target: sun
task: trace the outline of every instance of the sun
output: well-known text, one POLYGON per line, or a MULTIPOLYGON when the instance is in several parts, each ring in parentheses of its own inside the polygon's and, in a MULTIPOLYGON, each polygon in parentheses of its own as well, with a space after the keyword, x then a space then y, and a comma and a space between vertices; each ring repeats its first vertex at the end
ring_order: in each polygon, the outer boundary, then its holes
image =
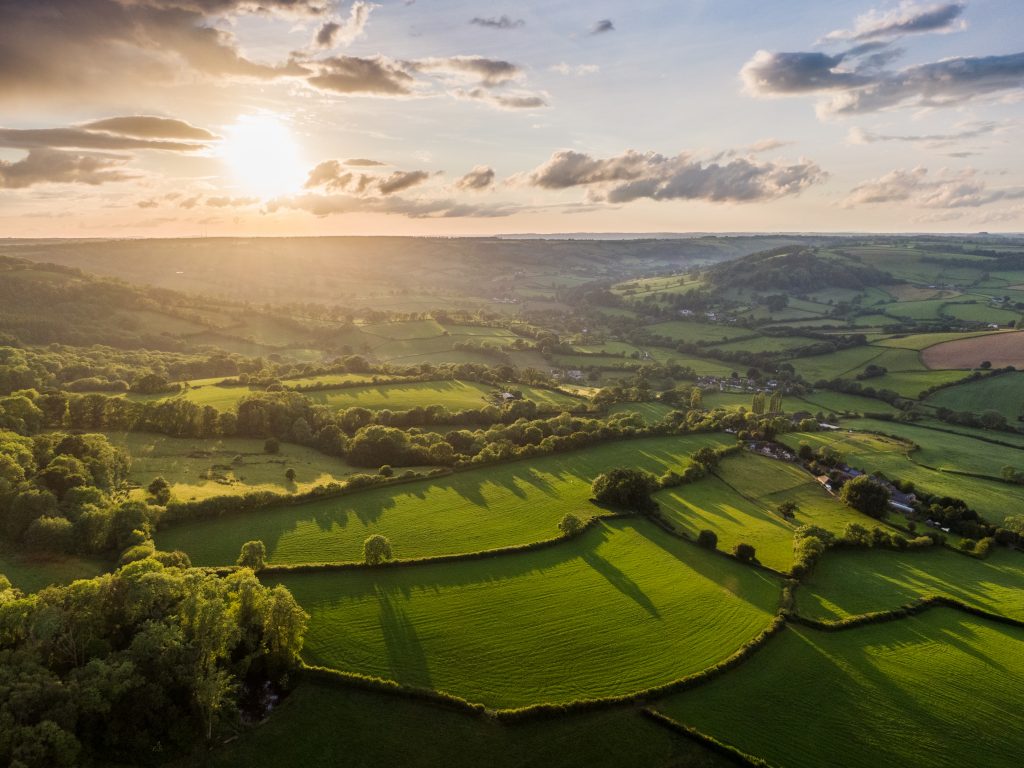
POLYGON ((242 186, 247 194, 266 199, 297 192, 301 187, 306 176, 299 146, 288 124, 275 115, 262 114, 239 117, 234 124, 226 129, 220 153, 238 184, 242 186))

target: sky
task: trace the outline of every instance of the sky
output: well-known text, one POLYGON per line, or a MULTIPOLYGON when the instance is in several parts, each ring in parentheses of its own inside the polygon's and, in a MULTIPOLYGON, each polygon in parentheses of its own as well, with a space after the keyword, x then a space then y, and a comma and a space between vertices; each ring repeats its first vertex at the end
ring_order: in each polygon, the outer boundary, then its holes
POLYGON ((307 235, 470 235, 577 232, 1023 232, 1024 218, 1024 3, 1019 0, 909 1, 851 0, 681 0, 498 2, 419 0, 0 0, 0 237, 134 237, 307 235))

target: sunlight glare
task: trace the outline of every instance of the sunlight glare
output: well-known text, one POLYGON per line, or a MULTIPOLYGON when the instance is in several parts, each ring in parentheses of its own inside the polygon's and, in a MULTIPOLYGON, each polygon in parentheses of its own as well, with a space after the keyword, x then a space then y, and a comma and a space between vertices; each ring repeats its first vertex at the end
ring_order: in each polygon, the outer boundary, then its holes
POLYGON ((271 114, 240 116, 234 125, 226 129, 221 155, 246 193, 266 199, 295 192, 300 189, 305 178, 304 166, 301 160, 299 147, 291 130, 285 122, 271 114))

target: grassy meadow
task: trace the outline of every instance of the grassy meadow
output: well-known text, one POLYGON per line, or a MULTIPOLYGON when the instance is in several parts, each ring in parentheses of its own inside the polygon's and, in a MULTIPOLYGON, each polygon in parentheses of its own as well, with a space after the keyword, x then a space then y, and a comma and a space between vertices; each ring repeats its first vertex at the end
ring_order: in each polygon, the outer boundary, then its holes
POLYGON ((880 766, 984 766, 990 768, 1017 767, 1024 744, 1024 716, 1016 705, 1024 672, 1024 629, 996 624, 947 609, 934 609, 913 618, 828 633, 791 625, 744 664, 702 687, 673 696, 655 707, 660 712, 773 764, 793 768, 876 768, 880 766))
POLYGON ((926 399, 926 405, 948 408, 952 410, 980 413, 993 410, 1003 415, 1012 426, 1020 427, 1019 417, 1024 413, 1024 372, 1014 372, 991 377, 939 390, 926 399))
POLYGON ((108 570, 109 565, 98 558, 18 551, 5 546, 0 548, 0 573, 8 578, 14 587, 27 593, 36 591, 50 585, 62 585, 81 579, 90 579, 108 570))
POLYGON ((362 543, 371 534, 379 533, 389 537, 397 558, 412 558, 463 553, 523 544, 557 536, 557 524, 567 512, 584 518, 604 513, 590 502, 592 480, 600 473, 622 465, 646 469, 657 474, 689 465, 689 456, 702 445, 731 445, 733 436, 721 434, 696 435, 642 439, 609 443, 573 452, 464 471, 444 477, 367 490, 305 504, 273 507, 250 513, 178 523, 159 531, 156 538, 160 548, 185 550, 197 565, 233 564, 244 541, 263 539, 271 563, 284 564, 362 560, 362 543))
POLYGON ((672 537, 644 520, 615 520, 555 547, 491 559, 393 569, 303 573, 267 576, 266 582, 284 584, 312 617, 303 654, 309 663, 391 679, 417 687, 430 687, 499 708, 620 695, 669 682, 722 660, 765 627, 778 607, 779 580, 672 537))

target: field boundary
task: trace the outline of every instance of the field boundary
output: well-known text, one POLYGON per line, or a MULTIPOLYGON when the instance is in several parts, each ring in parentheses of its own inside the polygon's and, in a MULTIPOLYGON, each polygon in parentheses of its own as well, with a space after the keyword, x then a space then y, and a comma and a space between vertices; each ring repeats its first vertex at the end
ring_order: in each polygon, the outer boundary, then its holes
POLYGON ((737 765, 758 768, 764 768, 772 765, 766 761, 744 752, 729 744, 718 740, 711 736, 667 716, 649 707, 642 707, 639 711, 641 715, 662 727, 689 739, 694 741, 737 765))
POLYGON ((868 625, 895 621, 922 613, 931 609, 943 607, 956 610, 1001 624, 1024 628, 1024 621, 988 611, 962 602, 954 598, 941 595, 930 595, 895 608, 850 616, 844 619, 834 621, 815 619, 802 615, 795 611, 787 612, 786 619, 796 624, 821 631, 828 632, 840 631, 868 625))

